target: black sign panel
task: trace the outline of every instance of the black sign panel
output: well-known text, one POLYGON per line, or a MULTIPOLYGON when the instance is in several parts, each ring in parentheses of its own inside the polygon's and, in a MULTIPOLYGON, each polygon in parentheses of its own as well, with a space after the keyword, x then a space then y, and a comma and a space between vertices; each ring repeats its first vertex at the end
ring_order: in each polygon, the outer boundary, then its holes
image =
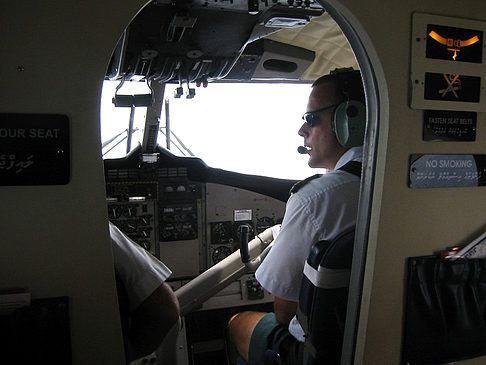
POLYGON ((69 119, 66 115, 43 114, 0 114, 0 185, 57 185, 68 184, 70 177, 69 119))
POLYGON ((409 174, 409 187, 414 189, 427 188, 466 187, 471 187, 486 186, 486 155, 442 155, 444 154, 434 155, 412 155, 410 159, 409 174))
POLYGON ((429 24, 427 25, 426 58, 477 63, 482 63, 483 37, 483 32, 481 31, 445 26, 429 24))
POLYGON ((457 101, 460 102, 471 102, 478 103, 480 99, 480 95, 481 77, 468 76, 455 74, 431 73, 425 73, 425 80, 424 99, 429 100, 457 101))
POLYGON ((423 139, 426 141, 475 141, 476 137, 476 129, 477 113, 473 112, 425 110, 424 112, 423 139))

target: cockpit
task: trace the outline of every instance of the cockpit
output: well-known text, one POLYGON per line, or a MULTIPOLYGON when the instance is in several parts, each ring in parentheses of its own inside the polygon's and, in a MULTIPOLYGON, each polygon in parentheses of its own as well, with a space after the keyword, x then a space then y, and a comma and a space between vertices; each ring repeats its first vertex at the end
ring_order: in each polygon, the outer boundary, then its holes
MULTIPOLYGON (((197 1, 191 3, 155 1, 145 7, 123 32, 111 58, 105 78, 100 115, 108 213, 110 221, 129 237, 165 263, 174 272, 167 283, 183 298, 183 328, 177 338, 176 364, 192 364, 225 363, 227 355, 224 334, 228 318, 243 310, 272 310, 273 298, 255 279, 254 270, 240 270, 241 262, 233 257, 240 247, 242 225, 247 229, 250 239, 258 237, 282 222, 291 186, 314 173, 296 151, 301 139, 297 134, 312 81, 335 67, 357 67, 355 58, 341 30, 317 2, 221 1, 217 2, 197 1), (221 270, 217 275, 228 276, 223 280, 201 279, 211 270, 221 270), (234 269, 242 272, 235 276, 234 269), (230 267, 218 269, 222 264, 230 267)), ((162 361, 163 354, 155 353, 139 361, 162 361)))

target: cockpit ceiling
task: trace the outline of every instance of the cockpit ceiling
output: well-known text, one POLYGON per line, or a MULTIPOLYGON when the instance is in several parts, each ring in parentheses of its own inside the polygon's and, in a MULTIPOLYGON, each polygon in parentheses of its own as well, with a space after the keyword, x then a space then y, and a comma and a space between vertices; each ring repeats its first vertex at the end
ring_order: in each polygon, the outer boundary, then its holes
POLYGON ((303 74, 300 79, 304 81, 312 81, 336 68, 345 67, 352 67, 357 69, 358 67, 355 57, 347 40, 339 27, 331 17, 326 12, 320 16, 312 19, 309 24, 304 27, 300 28, 283 29, 266 37, 272 40, 299 47, 310 50, 315 51, 315 59, 303 74))
POLYGON ((113 80, 150 81, 180 83, 213 81, 217 80, 244 81, 274 80, 311 81, 337 67, 357 67, 355 59, 346 39, 339 28, 316 1, 297 1, 289 0, 286 4, 264 0, 214 0, 210 2, 196 0, 190 1, 153 2, 144 8, 126 29, 117 46, 106 74, 106 79, 113 80))

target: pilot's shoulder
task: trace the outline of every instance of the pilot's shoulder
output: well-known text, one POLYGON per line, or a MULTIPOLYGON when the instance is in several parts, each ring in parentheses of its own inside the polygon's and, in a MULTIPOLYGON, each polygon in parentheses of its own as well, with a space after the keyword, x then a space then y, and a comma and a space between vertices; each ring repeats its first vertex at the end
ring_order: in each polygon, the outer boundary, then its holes
POLYGON ((322 174, 316 174, 298 182, 293 185, 290 191, 290 193, 295 193, 300 190, 300 189, 306 185, 311 181, 316 179, 322 176, 322 174))

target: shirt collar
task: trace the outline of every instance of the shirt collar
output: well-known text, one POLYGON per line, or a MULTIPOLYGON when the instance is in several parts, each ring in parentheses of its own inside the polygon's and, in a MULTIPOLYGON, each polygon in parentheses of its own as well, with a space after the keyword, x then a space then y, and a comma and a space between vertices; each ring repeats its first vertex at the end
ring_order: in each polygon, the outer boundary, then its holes
POLYGON ((362 161, 363 149, 362 145, 357 147, 353 147, 346 151, 341 157, 336 164, 335 169, 336 170, 345 165, 347 162, 352 161, 362 161))

